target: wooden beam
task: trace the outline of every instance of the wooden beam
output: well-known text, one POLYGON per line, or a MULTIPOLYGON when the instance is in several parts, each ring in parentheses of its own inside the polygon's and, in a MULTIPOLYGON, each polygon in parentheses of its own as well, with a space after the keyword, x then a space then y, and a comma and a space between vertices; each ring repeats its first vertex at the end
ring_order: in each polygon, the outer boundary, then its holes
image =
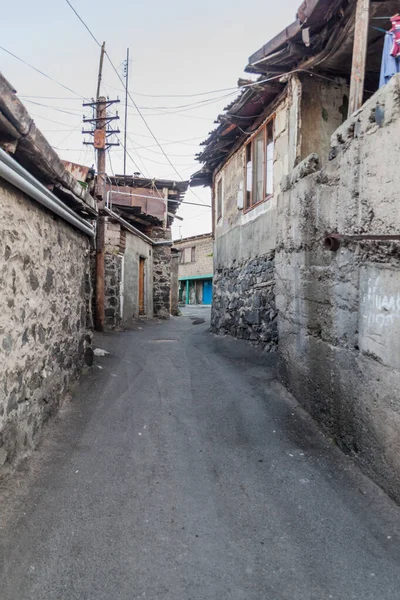
POLYGON ((350 87, 349 108, 348 117, 362 106, 363 102, 365 76, 369 26, 370 6, 370 0, 357 0, 355 23, 352 67, 350 87))

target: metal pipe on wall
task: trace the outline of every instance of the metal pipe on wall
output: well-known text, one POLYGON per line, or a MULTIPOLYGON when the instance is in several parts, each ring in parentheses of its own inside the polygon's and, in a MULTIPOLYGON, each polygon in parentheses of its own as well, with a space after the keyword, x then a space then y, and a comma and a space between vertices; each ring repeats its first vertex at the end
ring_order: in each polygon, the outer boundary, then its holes
POLYGON ((90 237, 94 237, 94 229, 84 220, 77 215, 49 190, 13 159, 5 151, 0 148, 0 176, 4 179, 48 209, 90 237))

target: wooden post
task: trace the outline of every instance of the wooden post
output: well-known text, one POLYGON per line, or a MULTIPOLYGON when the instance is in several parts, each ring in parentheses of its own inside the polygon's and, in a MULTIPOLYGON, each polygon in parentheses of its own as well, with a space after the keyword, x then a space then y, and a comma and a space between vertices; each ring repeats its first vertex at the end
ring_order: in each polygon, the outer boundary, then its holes
POLYGON ((368 41, 370 2, 370 0, 357 0, 353 51, 352 66, 350 89, 349 107, 348 116, 352 114, 362 106, 363 101, 367 51, 368 41))

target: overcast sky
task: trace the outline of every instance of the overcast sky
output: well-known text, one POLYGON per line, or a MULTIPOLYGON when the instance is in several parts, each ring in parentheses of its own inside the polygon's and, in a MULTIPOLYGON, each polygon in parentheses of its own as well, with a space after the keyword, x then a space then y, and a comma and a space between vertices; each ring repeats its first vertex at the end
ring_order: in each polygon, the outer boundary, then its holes
MULTIPOLYGON (((215 126, 214 120, 234 95, 233 91, 250 55, 294 20, 300 0, 253 0, 250 5, 238 0, 182 0, 135 2, 124 0, 105 1, 70 0, 100 42, 106 41, 106 49, 122 76, 126 49, 130 48, 130 93, 179 174, 186 179, 200 167, 193 157, 199 150, 199 144, 215 126)), ((90 165, 94 163, 93 149, 82 145, 82 97, 95 97, 99 55, 99 48, 64 0, 21 0, 3 3, 1 19, 1 45, 75 92, 69 92, 0 50, 1 72, 14 86, 41 130, 63 159, 90 165)), ((127 170, 130 174, 139 169, 146 176, 177 179, 177 174, 165 158, 133 106, 129 106, 128 140, 127 147, 136 167, 128 157, 127 170)), ((184 220, 175 222, 173 233, 175 238, 211 231, 211 209, 186 205, 178 213, 184 220)), ((123 97, 123 90, 116 74, 106 61, 104 68, 103 92, 111 98, 123 97)), ((186 201, 210 203, 209 189, 196 188, 186 195, 186 201)), ((122 148, 112 148, 111 153, 112 170, 117 174, 123 171, 122 148)), ((121 118, 119 128, 123 130, 124 105, 122 101, 117 107, 121 118)))

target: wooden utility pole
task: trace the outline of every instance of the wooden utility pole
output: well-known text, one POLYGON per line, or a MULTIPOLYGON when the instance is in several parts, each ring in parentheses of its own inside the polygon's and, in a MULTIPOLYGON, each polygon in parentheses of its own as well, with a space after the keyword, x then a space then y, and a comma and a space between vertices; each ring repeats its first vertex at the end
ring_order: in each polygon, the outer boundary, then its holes
POLYGON ((102 73, 103 65, 105 50, 105 42, 103 42, 101 49, 100 62, 99 66, 98 81, 97 91, 96 95, 96 99, 98 100, 100 95, 100 89, 102 77, 102 73))
POLYGON ((119 130, 114 130, 108 129, 109 122, 120 117, 117 116, 107 116, 107 107, 120 100, 109 100, 103 96, 100 96, 100 90, 105 50, 105 42, 103 42, 101 49, 98 79, 96 100, 88 103, 84 103, 83 106, 90 106, 95 112, 95 116, 83 119, 84 123, 91 123, 94 129, 81 131, 93 136, 93 142, 84 142, 84 144, 93 145, 97 152, 97 180, 95 189, 95 193, 98 203, 98 214, 96 232, 96 274, 95 297, 95 325, 97 330, 104 331, 105 317, 105 309, 104 305, 105 291, 104 278, 105 280, 105 236, 106 218, 104 214, 107 193, 106 186, 106 153, 107 147, 120 144, 108 142, 107 137, 113 134, 119 133, 119 130))
MULTIPOLYGON (((128 94, 129 74, 129 47, 127 50, 127 55, 125 69, 125 112, 124 135, 124 170, 123 174, 125 179, 126 176, 126 160, 127 154, 126 150, 127 144, 127 118, 128 114, 127 107, 128 94)), ((125 184, 126 186, 126 181, 125 184)))
POLYGON ((354 35, 353 55, 350 88, 349 106, 348 117, 362 106, 363 101, 368 40, 370 13, 370 0, 357 0, 354 35))

